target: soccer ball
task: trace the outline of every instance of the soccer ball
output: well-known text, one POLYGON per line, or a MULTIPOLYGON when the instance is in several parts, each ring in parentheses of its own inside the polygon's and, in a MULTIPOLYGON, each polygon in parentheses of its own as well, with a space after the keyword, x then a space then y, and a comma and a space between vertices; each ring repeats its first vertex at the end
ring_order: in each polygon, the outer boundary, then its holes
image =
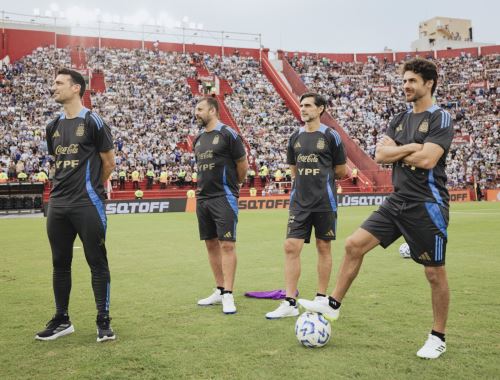
POLYGON ((321 314, 310 312, 304 312, 297 320, 295 326, 295 333, 298 340, 304 346, 311 348, 316 348, 321 347, 327 344, 331 335, 331 326, 328 320, 324 318, 321 314))
POLYGON ((407 243, 403 243, 399 248, 399 252, 402 258, 411 258, 410 248, 408 244, 407 243))

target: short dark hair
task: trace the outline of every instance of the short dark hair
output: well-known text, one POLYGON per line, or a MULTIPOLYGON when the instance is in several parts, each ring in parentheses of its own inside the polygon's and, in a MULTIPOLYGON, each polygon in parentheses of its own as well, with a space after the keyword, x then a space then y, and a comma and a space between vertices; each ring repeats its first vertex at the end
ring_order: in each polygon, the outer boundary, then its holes
POLYGON ((198 103, 200 103, 204 101, 208 103, 209 108, 213 108, 216 110, 216 114, 219 115, 219 104, 216 98, 214 97, 208 96, 200 99, 198 103))
POLYGON ((438 75, 437 71, 437 67, 434 63, 429 60, 417 57, 405 62, 402 68, 402 74, 408 71, 411 71, 421 76, 425 82, 432 80, 434 81, 433 85, 431 89, 431 94, 434 94, 437 84, 438 75))
POLYGON ((300 98, 301 103, 303 99, 311 97, 314 98, 314 104, 318 107, 322 106, 324 107, 322 112, 321 112, 320 116, 326 111, 327 103, 326 98, 321 95, 317 93, 311 92, 307 92, 303 94, 302 94, 300 98))
POLYGON ((66 68, 63 68, 58 70, 57 75, 68 75, 70 76, 73 83, 73 84, 77 84, 80 85, 80 93, 79 91, 80 98, 82 98, 85 92, 86 88, 86 84, 84 79, 82 75, 77 71, 66 68))

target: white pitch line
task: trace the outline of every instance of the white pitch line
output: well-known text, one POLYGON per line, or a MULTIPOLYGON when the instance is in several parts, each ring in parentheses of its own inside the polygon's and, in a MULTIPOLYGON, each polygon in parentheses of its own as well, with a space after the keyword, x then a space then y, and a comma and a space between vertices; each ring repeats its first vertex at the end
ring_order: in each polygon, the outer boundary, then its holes
POLYGON ((496 208, 486 208, 484 209, 479 210, 481 211, 497 211, 500 209, 496 208))
POLYGON ((460 211, 452 211, 449 213, 454 214, 458 214, 475 215, 500 215, 500 212, 478 212, 460 211))

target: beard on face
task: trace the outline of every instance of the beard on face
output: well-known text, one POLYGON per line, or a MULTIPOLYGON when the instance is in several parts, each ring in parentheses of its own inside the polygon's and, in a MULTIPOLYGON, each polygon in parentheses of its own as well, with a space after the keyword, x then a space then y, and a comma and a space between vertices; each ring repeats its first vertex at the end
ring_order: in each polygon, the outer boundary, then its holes
POLYGON ((407 93, 405 91, 405 97, 407 102, 412 102, 416 100, 418 96, 416 91, 411 91, 413 92, 407 93))
POLYGON ((302 116, 301 114, 301 118, 303 122, 311 122, 316 119, 316 116, 310 115, 306 115, 302 116))
POLYGON ((205 120, 201 117, 195 117, 197 125, 201 127, 205 127, 207 125, 207 121, 205 120))
POLYGON ((419 100, 419 99, 423 97, 417 93, 413 93, 415 94, 412 94, 408 100, 410 102, 415 102, 419 100))

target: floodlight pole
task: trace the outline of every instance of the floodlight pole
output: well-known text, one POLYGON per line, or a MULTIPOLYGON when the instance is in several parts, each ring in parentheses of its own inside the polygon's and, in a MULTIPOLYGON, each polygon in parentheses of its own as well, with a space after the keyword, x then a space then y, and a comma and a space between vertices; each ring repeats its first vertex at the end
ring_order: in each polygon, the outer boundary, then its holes
POLYGON ((98 49, 100 52, 101 48, 101 21, 102 20, 98 19, 98 49))
POLYGON ((3 10, 1 11, 2 15, 1 19, 2 25, 2 33, 1 37, 2 37, 1 45, 2 47, 0 51, 0 59, 3 59, 4 57, 4 52, 6 53, 7 50, 5 32, 5 11, 3 10))
POLYGON ((262 61, 262 36, 260 32, 259 34, 259 59, 261 63, 262 61))
POLYGON ((183 50, 183 54, 187 53, 186 52, 185 41, 185 27, 183 24, 182 29, 182 40, 183 50))
POLYGON ((54 48, 57 49, 57 17, 54 17, 54 30, 55 28, 54 33, 54 48))
POLYGON ((222 57, 224 57, 224 31, 221 31, 221 45, 222 57))
POLYGON ((143 23, 142 28, 142 51, 144 51, 145 45, 145 29, 144 31, 145 27, 143 23))

